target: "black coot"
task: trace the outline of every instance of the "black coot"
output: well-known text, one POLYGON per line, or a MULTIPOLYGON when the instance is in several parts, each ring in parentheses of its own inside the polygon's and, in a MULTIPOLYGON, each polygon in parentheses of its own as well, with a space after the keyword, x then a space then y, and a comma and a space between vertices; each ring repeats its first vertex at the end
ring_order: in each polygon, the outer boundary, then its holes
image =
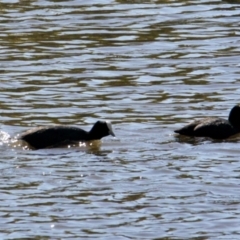
POLYGON ((111 123, 108 121, 97 121, 93 126, 91 130, 88 132, 82 129, 76 127, 60 125, 45 127, 39 127, 26 131, 17 138, 27 142, 31 146, 36 149, 38 149, 58 147, 62 145, 69 144, 76 142, 85 141, 95 140, 99 140, 104 137, 110 135, 115 136, 112 129, 111 123))
POLYGON ((206 118, 194 121, 180 129, 173 131, 176 133, 178 133, 182 135, 198 137, 209 137, 215 139, 224 139, 236 134, 240 132, 240 106, 236 105, 231 110, 229 115, 228 120, 227 120, 220 118, 206 118))

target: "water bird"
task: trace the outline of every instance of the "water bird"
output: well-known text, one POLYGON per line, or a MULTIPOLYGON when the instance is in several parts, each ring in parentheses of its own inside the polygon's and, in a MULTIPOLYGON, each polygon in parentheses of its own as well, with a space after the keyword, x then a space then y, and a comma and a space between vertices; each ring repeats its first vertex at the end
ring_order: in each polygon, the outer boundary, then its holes
POLYGON ((62 125, 51 126, 37 127, 29 130, 19 135, 17 139, 23 140, 29 144, 29 145, 35 149, 52 148, 83 141, 99 140, 104 137, 110 135, 115 136, 115 135, 112 129, 111 122, 109 121, 97 121, 93 126, 89 132, 77 127, 62 125))
POLYGON ((225 139, 240 132, 240 107, 239 105, 235 105, 231 110, 229 114, 228 120, 227 120, 220 118, 214 117, 210 117, 198 120, 193 121, 184 127, 174 131, 174 132, 179 134, 181 135, 199 137, 209 137, 215 139, 225 139))

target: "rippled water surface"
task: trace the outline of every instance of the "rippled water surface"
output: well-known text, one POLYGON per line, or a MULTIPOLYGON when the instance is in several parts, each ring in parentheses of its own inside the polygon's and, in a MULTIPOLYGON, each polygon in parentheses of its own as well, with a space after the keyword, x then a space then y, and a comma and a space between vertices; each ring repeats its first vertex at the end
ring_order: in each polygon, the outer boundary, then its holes
POLYGON ((103 1, 57 0, 22 1, 13 0, 0 2, 0 71, 1 137, 0 154, 1 185, 0 210, 0 235, 2 239, 120 239, 239 239, 240 197, 239 187, 240 167, 240 136, 222 141, 179 137, 172 132, 192 119, 208 116, 218 116, 227 118, 231 107, 240 102, 239 61, 240 47, 240 1, 182 1, 107 0, 103 1), (36 126, 56 124, 78 125, 87 130, 99 119, 111 120, 117 138, 107 137, 99 143, 90 146, 27 151, 20 144, 6 144, 7 133, 13 136, 25 130, 36 126))

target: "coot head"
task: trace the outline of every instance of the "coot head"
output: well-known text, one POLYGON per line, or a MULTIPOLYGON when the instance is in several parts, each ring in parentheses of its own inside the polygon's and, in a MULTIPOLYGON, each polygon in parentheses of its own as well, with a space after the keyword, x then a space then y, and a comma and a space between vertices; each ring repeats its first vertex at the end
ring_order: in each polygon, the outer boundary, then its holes
POLYGON ((109 121, 97 121, 92 128, 89 133, 90 139, 92 140, 96 139, 100 139, 106 136, 110 135, 115 136, 115 135, 112 129, 111 122, 109 121))
POLYGON ((239 105, 235 105, 231 110, 229 116, 228 121, 229 119, 229 121, 232 125, 234 127, 240 129, 240 107, 239 105))

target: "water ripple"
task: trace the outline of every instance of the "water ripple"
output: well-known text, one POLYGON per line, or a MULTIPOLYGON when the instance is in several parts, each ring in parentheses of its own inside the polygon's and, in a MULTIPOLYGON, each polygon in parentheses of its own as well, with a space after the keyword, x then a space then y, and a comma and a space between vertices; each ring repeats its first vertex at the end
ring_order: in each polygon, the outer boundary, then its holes
POLYGON ((172 134, 174 130, 194 118, 209 116, 227 117, 231 107, 239 102, 238 78, 239 72, 239 21, 240 9, 238 1, 180 1, 124 1, 120 0, 90 1, 13 1, 1 1, 0 65, 1 111, 0 151, 2 156, 0 160, 1 182, 1 237, 5 239, 35 238, 80 239, 187 239, 215 239, 238 238, 239 206, 238 186, 239 172, 239 137, 222 141, 203 139, 182 138, 172 134), (32 151, 26 150, 24 144, 15 141, 11 142, 10 137, 34 126, 56 124, 73 124, 89 130, 96 119, 108 119, 112 121, 117 138, 104 138, 101 145, 90 147, 69 146, 69 148, 32 151))

